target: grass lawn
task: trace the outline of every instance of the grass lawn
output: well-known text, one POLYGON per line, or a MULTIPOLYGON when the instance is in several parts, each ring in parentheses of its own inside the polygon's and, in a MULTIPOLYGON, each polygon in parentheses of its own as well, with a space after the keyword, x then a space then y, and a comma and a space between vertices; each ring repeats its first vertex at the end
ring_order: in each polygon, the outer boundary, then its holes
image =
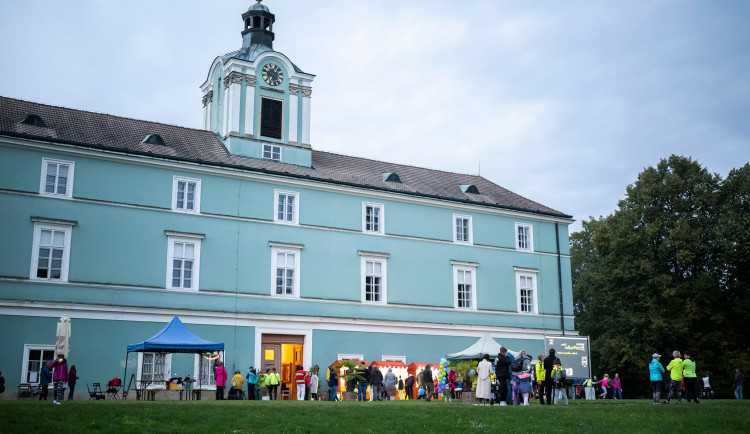
POLYGON ((314 432, 337 433, 364 432, 528 432, 715 432, 750 432, 750 405, 748 401, 722 400, 703 401, 698 405, 676 404, 653 406, 649 400, 597 401, 578 401, 571 401, 569 406, 541 406, 537 402, 527 407, 481 407, 458 403, 412 401, 368 402, 224 401, 168 401, 164 402, 110 401, 65 402, 61 405, 53 405, 51 401, 0 401, 0 433, 48 432, 52 433, 107 432, 127 433, 156 432, 264 433, 271 432, 314 432))

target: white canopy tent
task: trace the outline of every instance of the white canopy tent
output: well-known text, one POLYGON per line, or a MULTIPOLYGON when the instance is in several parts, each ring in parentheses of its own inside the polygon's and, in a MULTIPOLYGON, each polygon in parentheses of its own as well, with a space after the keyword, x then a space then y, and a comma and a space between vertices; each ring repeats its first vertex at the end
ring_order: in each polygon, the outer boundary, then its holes
MULTIPOLYGON (((491 337, 489 333, 485 333, 477 342, 462 351, 450 354, 446 354, 446 359, 456 359, 460 360, 471 359, 479 359, 483 358, 484 354, 489 354, 492 361, 496 357, 500 350, 501 345, 491 337)), ((518 352, 508 349, 508 352, 518 357, 518 352)))

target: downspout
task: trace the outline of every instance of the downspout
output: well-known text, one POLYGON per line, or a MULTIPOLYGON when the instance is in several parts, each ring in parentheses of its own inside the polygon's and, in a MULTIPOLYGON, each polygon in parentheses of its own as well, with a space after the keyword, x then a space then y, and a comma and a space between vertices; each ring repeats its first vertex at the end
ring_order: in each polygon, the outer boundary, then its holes
POLYGON ((563 302, 563 292, 561 275, 561 257, 560 246, 558 222, 555 222, 556 241, 557 247, 557 254, 558 276, 559 291, 560 305, 560 313, 561 329, 562 335, 565 335, 564 317, 563 302))

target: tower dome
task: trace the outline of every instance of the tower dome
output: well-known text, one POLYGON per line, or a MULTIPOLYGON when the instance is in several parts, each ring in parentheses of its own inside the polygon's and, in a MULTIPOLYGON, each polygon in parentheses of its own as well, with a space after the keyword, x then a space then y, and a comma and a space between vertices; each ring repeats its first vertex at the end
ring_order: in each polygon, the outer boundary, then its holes
POLYGON ((250 7, 242 16, 245 26, 242 33, 243 37, 243 46, 246 47, 253 45, 261 45, 272 49, 274 37, 273 28, 273 24, 275 20, 275 16, 270 12, 269 8, 263 5, 259 2, 250 7))

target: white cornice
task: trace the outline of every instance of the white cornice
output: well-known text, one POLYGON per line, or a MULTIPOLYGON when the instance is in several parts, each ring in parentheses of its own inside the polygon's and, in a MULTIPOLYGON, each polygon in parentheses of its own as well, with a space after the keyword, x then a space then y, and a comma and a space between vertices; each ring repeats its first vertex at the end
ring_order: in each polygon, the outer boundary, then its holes
POLYGON ((345 186, 331 182, 300 179, 283 175, 254 172, 253 169, 240 169, 224 167, 206 166, 200 164, 162 158, 155 156, 128 155, 126 151, 118 151, 91 149, 81 146, 62 144, 52 144, 54 140, 43 142, 36 140, 9 138, 0 136, 0 142, 24 148, 35 147, 58 153, 83 155, 92 158, 123 161, 141 165, 163 167, 227 177, 249 180, 271 184, 323 191, 328 191, 372 199, 385 200, 426 205, 461 211, 503 216, 543 222, 555 222, 567 225, 573 224, 574 220, 560 217, 547 216, 534 213, 502 209, 486 206, 455 202, 448 199, 437 199, 414 196, 406 193, 378 191, 364 187, 345 186))

